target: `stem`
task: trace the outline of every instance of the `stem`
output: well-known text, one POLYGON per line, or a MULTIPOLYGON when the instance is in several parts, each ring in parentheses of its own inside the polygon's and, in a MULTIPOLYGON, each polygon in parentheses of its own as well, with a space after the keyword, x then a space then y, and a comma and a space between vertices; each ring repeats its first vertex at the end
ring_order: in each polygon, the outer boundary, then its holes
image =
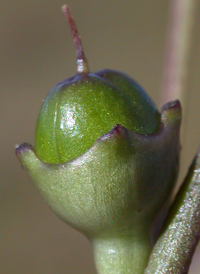
POLYGON ((67 5, 63 5, 62 10, 63 11, 65 16, 67 19, 73 36, 76 49, 77 59, 77 73, 79 74, 83 74, 81 73, 87 74, 89 71, 88 61, 87 60, 84 53, 82 44, 81 39, 81 38, 79 35, 75 22, 72 17, 71 13, 68 6, 67 5))
POLYGON ((109 238, 97 238, 92 241, 94 251, 95 261, 97 269, 98 274, 123 274, 132 273, 143 274, 149 258, 152 247, 149 239, 143 238, 138 239, 138 234, 135 238, 133 235, 121 236, 117 237, 109 238))
POLYGON ((170 210, 161 234, 151 254, 148 265, 144 274, 161 274, 172 273, 185 274, 189 272, 189 269, 195 249, 199 241, 200 235, 200 214, 199 216, 200 208, 200 149, 191 166, 184 182, 170 210))
POLYGON ((172 100, 179 99, 184 107, 185 100, 184 95, 186 87, 187 79, 189 73, 188 66, 188 61, 190 52, 191 44, 191 35, 195 20, 195 15, 194 17, 196 0, 172 0, 169 17, 166 52, 165 64, 164 65, 163 86, 161 94, 161 103, 163 104, 167 102, 172 100))

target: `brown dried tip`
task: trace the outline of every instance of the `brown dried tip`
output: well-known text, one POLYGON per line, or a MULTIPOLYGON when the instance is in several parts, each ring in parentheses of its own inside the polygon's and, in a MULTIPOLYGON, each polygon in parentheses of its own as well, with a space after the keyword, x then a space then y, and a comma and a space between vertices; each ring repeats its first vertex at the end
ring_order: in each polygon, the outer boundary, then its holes
POLYGON ((87 74, 89 71, 88 63, 84 53, 82 45, 81 38, 79 35, 75 22, 72 17, 68 5, 63 5, 62 10, 63 11, 65 16, 67 19, 70 26, 71 32, 73 36, 76 49, 77 57, 77 73, 79 74, 83 74, 81 73, 87 74))

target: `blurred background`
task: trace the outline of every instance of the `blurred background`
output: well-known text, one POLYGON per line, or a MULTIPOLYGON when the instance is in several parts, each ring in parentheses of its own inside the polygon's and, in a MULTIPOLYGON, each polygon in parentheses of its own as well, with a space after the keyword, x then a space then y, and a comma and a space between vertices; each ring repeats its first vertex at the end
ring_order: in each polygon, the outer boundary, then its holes
MULTIPOLYGON (((0 107, 0 162, 1 166, 0 171, 0 274, 45 274, 66 273, 73 274, 96 273, 90 244, 85 237, 58 219, 43 200, 32 183, 28 175, 21 167, 15 155, 14 150, 15 145, 27 142, 34 144, 34 134, 37 117, 43 100, 51 88, 58 82, 76 74, 76 55, 70 31, 61 9, 64 1, 42 0, 27 1, 21 0, 0 0, 0 107)), ((110 0, 93 1, 67 0, 72 12, 81 35, 86 55, 89 61, 91 72, 106 68, 124 71, 138 81, 148 92, 160 109, 159 96, 162 79, 162 71, 169 1, 163 0, 138 0, 134 1, 110 0)), ((200 105, 200 37, 199 33, 200 21, 196 20, 192 42, 192 51, 189 62, 190 80, 188 84, 187 105, 184 110, 181 171, 180 178, 183 178, 200 143, 200 105)), ((198 259, 200 255, 200 250, 197 249, 191 268, 190 273, 200 273, 198 259)), ((195 12, 198 19, 200 12, 200 2, 195 12)))

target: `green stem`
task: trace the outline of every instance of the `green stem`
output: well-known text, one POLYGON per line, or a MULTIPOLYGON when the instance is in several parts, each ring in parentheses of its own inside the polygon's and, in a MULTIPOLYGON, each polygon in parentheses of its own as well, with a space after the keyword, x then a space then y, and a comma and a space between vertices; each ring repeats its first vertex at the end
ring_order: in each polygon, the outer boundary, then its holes
POLYGON ((161 234, 151 254, 148 265, 144 274, 161 274, 172 273, 185 274, 189 272, 189 267, 196 247, 200 238, 200 214, 199 216, 200 208, 200 150, 197 154, 182 186, 179 191, 177 196, 170 210, 161 234))
POLYGON ((148 261, 149 256, 152 248, 151 241, 146 237, 137 237, 133 235, 123 236, 119 235, 121 236, 109 238, 97 238, 92 241, 94 251, 95 261, 97 269, 98 274, 123 274, 132 273, 143 274, 148 261))

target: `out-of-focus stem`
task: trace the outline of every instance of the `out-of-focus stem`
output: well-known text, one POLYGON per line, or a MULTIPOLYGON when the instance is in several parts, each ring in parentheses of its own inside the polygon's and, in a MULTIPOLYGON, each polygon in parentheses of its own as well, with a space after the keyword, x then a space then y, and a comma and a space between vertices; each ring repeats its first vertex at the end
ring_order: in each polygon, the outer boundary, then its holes
POLYGON ((195 0, 171 0, 171 5, 169 17, 167 38, 166 49, 166 54, 164 66, 163 85, 161 95, 161 104, 177 99, 181 100, 180 101, 184 110, 185 91, 187 80, 188 72, 188 61, 190 53, 191 45, 191 39, 192 31, 195 21, 195 4, 198 2, 195 0))

